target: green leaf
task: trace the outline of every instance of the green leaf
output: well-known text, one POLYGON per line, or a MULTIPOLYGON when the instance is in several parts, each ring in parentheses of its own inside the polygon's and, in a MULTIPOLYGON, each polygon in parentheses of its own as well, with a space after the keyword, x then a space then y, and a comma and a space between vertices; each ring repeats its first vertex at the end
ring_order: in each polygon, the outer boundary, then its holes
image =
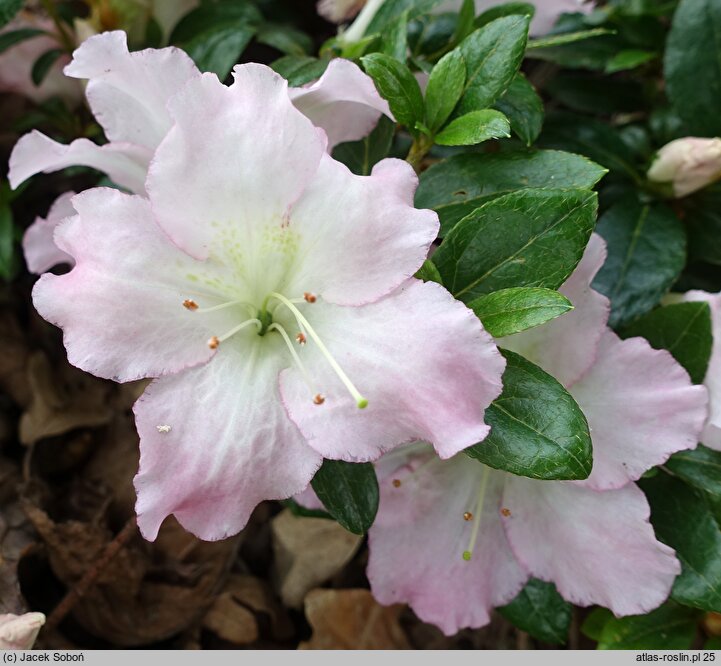
POLYGON ((563 479, 586 479, 592 470, 592 445, 586 418, 577 403, 557 380, 523 357, 507 350, 500 350, 507 362, 503 377, 503 393, 486 409, 485 420, 491 427, 491 432, 484 441, 465 450, 468 455, 491 467, 531 478, 544 480, 563 479))
POLYGON ((544 111, 543 102, 531 83, 519 72, 504 95, 495 103, 495 108, 502 112, 509 118, 511 127, 515 134, 529 146, 538 138, 542 128, 544 117, 544 111))
POLYGON ((559 316, 573 309, 571 302, 559 292, 550 289, 540 288, 516 287, 496 291, 482 296, 472 301, 468 305, 481 320, 485 329, 496 338, 508 336, 542 324, 559 316))
POLYGON ((23 4, 23 0, 0 0, 0 28, 10 22, 20 10, 23 4))
POLYGON ((458 298, 467 303, 484 294, 501 289, 521 286, 557 289, 572 272, 582 256, 594 226, 597 206, 596 193, 582 190, 554 190, 526 189, 500 197, 485 204, 459 222, 447 235, 433 258, 447 288, 458 298))
POLYGON ((482 27, 495 20, 504 17, 512 15, 521 15, 531 17, 535 16, 536 7, 532 4, 524 2, 509 2, 488 9, 481 13, 475 20, 476 27, 482 27))
POLYGON ((711 355, 713 340, 711 312, 707 302, 687 302, 669 305, 656 309, 619 331, 622 338, 641 336, 647 339, 653 348, 668 350, 673 356, 688 372, 693 382, 699 384, 703 382, 711 355))
MULTIPOLYGON (((615 31, 604 28, 594 28, 594 29, 558 34, 529 40, 527 47, 529 51, 534 51, 538 49, 542 49, 561 46, 591 39, 615 34, 615 31)), ((534 56, 539 57, 534 53, 529 53, 529 56, 534 56)))
POLYGON ((512 15, 497 19, 469 35, 459 46, 466 63, 467 76, 463 94, 457 108, 458 115, 490 107, 505 93, 519 69, 525 51, 529 22, 529 18, 525 16, 512 15))
POLYGON ((691 260, 702 261, 721 266, 721 186, 717 185, 705 189, 683 200, 685 215, 684 219, 689 235, 689 256, 691 260))
POLYGON ((64 52, 62 49, 52 49, 45 52, 34 62, 31 73, 31 77, 34 84, 37 86, 41 85, 51 67, 64 52))
POLYGON ((695 637, 699 614, 695 610, 672 603, 668 603, 647 614, 620 618, 611 617, 603 627, 597 648, 607 650, 641 650, 645 649, 664 650, 674 650, 689 649, 695 637))
POLYGON ((710 509, 703 499, 681 481, 664 474, 659 474, 652 478, 641 479, 638 483, 647 495, 651 508, 651 521, 659 539, 674 549, 682 565, 682 572, 676 579, 670 596, 679 603, 709 611, 721 611, 721 533, 710 509))
POLYGON ((652 51, 637 49, 626 49, 618 53, 606 64, 605 71, 607 74, 634 69, 653 60, 658 54, 652 51))
POLYGON ((442 285, 442 280, 440 274, 434 264, 430 259, 426 259, 421 267, 414 276, 417 279, 427 282, 431 281, 442 285))
POLYGON ((37 36, 46 34, 44 31, 36 29, 26 28, 21 29, 0 33, 0 53, 1 53, 18 43, 37 36))
POLYGON ((444 236, 463 218, 488 201, 511 192, 528 188, 552 188, 560 186, 575 189, 592 189, 605 174, 606 170, 582 156, 558 151, 526 151, 491 154, 464 154, 455 156, 438 163, 422 173, 415 199, 417 208, 431 208, 439 214, 441 225, 440 235, 444 236))
POLYGON ((408 49, 407 33, 408 31, 408 12, 406 11, 384 32, 382 40, 382 52, 399 61, 405 63, 408 49))
POLYGON ((381 116, 374 130, 364 138, 358 141, 341 143, 334 148, 332 154, 333 158, 343 163, 354 173, 358 175, 369 175, 374 165, 389 154, 395 130, 395 123, 385 116, 381 116))
POLYGON ((604 627, 614 616, 610 610, 601 607, 597 607, 586 617, 580 629, 583 634, 592 640, 599 641, 601 637, 604 627))
POLYGON ((432 133, 442 127, 452 112, 461 96, 464 87, 466 75, 466 68, 464 59, 459 50, 453 50, 444 56, 434 67, 430 74, 425 96, 426 116, 426 124, 432 133))
POLYGON ((313 42, 311 38, 303 32, 291 26, 271 23, 265 23, 258 31, 256 37, 257 41, 272 47, 288 55, 302 56, 307 54, 313 50, 313 42))
POLYGON ((439 133, 435 137, 435 144, 450 146, 475 145, 491 139, 506 138, 510 137, 510 122, 502 112, 490 109, 469 112, 454 119, 439 133))
POLYGON ((717 497, 721 497, 721 453, 700 445, 696 449, 679 452, 670 458, 665 465, 667 469, 693 487, 717 497))
POLYGON ((3 196, 0 200, 0 279, 9 280, 13 277, 16 268, 14 252, 14 227, 12 211, 6 197, 3 196))
POLYGON ((474 28, 479 26, 474 26, 475 12, 475 5, 474 0, 463 0, 458 15, 458 19, 455 31, 453 35, 452 41, 455 45, 459 43, 473 32, 474 28))
POLYGON ((608 252, 606 261, 594 279, 593 287, 611 299, 611 313, 609 322, 612 327, 626 324, 654 307, 677 279, 685 265, 686 255, 686 237, 683 225, 670 208, 662 204, 641 204, 634 194, 620 200, 600 217, 596 230, 606 240, 608 252))
POLYGON ((275 61, 271 64, 271 68, 286 79, 290 85, 295 87, 303 85, 316 79, 320 78, 325 71, 330 61, 327 57, 320 59, 308 56, 285 56, 275 61))
MULTIPOLYGON (((546 91, 556 100, 569 109, 586 113, 614 115, 624 112, 631 113, 648 108, 648 96, 641 82, 616 78, 603 81, 603 85, 599 85, 599 79, 597 73, 577 72, 565 72, 553 77, 546 87, 546 91)), ((623 128, 616 131, 620 134, 627 128, 623 128)))
POLYGON ((325 460, 311 482, 314 491, 329 513, 348 531, 360 535, 365 534, 373 523, 377 512, 379 500, 379 488, 374 468, 371 463, 350 463, 342 461, 325 460))
POLYGON ((414 134, 416 122, 422 122, 424 114, 423 96, 417 81, 406 65, 385 54, 375 53, 361 58, 367 73, 373 78, 380 93, 388 102, 391 110, 397 121, 406 126, 414 134))
POLYGON ((410 20, 422 14, 428 13, 437 5, 444 0, 385 0, 372 19, 364 33, 367 35, 382 33, 406 11, 410 20))
POLYGON ((498 608, 498 612, 517 627, 539 640, 554 644, 566 644, 571 618, 572 606, 561 597, 553 583, 548 583, 532 578, 514 600, 505 606, 498 608))
POLYGON ((721 115, 718 110, 721 97, 721 4, 716 0, 681 0, 674 16, 666 46, 664 64, 667 94, 677 112, 686 122, 688 134, 696 136, 717 136, 721 134, 721 115))

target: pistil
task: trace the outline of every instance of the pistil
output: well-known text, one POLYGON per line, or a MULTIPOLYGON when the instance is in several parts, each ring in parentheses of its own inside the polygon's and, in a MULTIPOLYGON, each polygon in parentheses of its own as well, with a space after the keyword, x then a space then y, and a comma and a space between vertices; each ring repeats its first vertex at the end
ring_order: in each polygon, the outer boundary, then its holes
POLYGON ((473 551, 478 535, 482 519, 483 508, 490 468, 484 465, 477 502, 475 510, 475 514, 470 514, 474 522, 468 549, 464 551, 462 556, 464 560, 471 561, 473 551))
POLYGON ((318 405, 323 404, 325 399, 321 394, 317 392, 306 368, 296 351, 288 335, 283 326, 277 323, 273 323, 268 327, 268 331, 277 331, 282 337, 290 353, 306 384, 310 391, 314 396, 314 404, 318 405))

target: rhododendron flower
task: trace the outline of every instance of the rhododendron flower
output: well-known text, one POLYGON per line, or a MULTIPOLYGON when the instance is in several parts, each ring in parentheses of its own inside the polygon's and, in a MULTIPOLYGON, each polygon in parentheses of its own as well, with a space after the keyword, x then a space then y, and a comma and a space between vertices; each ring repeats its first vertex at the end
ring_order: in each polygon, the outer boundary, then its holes
POLYGON ((708 138, 686 137, 672 141, 661 148, 646 175, 651 181, 671 184, 675 198, 684 197, 705 187, 721 178, 721 138, 708 138))
POLYGON ((6 614, 0 615, 0 649, 7 650, 28 650, 32 648, 39 632, 45 621, 45 615, 37 612, 30 612, 22 615, 6 614))
POLYGON ((473 313, 440 286, 410 278, 421 265, 438 230, 437 214, 412 207, 417 178, 408 163, 390 158, 377 163, 369 177, 356 176, 326 153, 326 136, 292 105, 285 81, 263 65, 241 65, 234 70, 235 83, 227 88, 211 73, 194 78, 167 105, 174 124, 157 150, 148 174, 148 199, 101 187, 75 196, 71 202, 78 214, 57 226, 55 242, 77 262, 68 275, 42 275, 34 290, 34 304, 45 318, 62 327, 70 363, 99 376, 122 381, 156 377, 134 408, 141 441, 140 469, 136 478, 138 523, 145 537, 153 540, 163 519, 171 513, 188 529, 204 539, 220 539, 241 530, 258 501, 291 496, 306 487, 324 457, 368 461, 406 441, 431 440, 442 457, 449 457, 488 434, 482 413, 501 389, 503 359, 473 313))
POLYGON ((71 202, 74 192, 66 192, 58 197, 52 205, 45 219, 38 217, 26 231, 23 237, 22 245, 28 269, 33 273, 40 274, 59 264, 73 264, 72 257, 57 247, 54 240, 55 228, 66 218, 76 214, 71 202))
POLYGON ((721 451, 721 293, 714 294, 698 290, 693 290, 685 293, 681 296, 680 301, 701 301, 708 302, 711 312, 713 340, 712 352, 704 381, 709 393, 709 417, 699 441, 710 448, 721 451))
POLYGON ((511 601, 531 576, 555 583, 563 597, 580 606, 599 604, 620 615, 645 613, 665 601, 680 567, 673 550, 657 541, 650 523, 647 499, 634 483, 648 468, 663 462, 674 452, 695 446, 705 418, 706 394, 704 387, 693 386, 685 370, 665 351, 654 350, 641 337, 623 341, 604 326, 608 307, 604 297, 590 289, 591 280, 603 262, 605 251, 600 237, 593 237, 581 263, 562 289, 577 309, 549 325, 508 338, 529 358, 561 378, 586 414, 592 435, 594 463, 590 477, 583 481, 538 481, 492 469, 463 454, 443 462, 421 443, 391 452, 377 464, 381 486, 380 510, 370 533, 369 578, 374 595, 382 603, 408 602, 423 620, 434 623, 449 635, 464 627, 479 627, 489 622, 491 609, 511 601))
MULTIPOLYGON (((201 76, 194 63, 184 52, 176 48, 152 49, 132 53, 128 51, 125 32, 117 31, 89 38, 75 51, 72 62, 64 69, 68 76, 88 79, 87 94, 88 102, 110 142, 100 146, 83 137, 65 146, 36 131, 22 137, 15 147, 10 159, 9 181, 14 189, 35 173, 53 171, 75 165, 89 166, 104 172, 116 183, 134 193, 145 194, 145 183, 149 163, 157 147, 170 129, 172 122, 166 107, 169 98, 180 90, 188 80, 201 76)), ((290 89, 290 94, 296 106, 318 126, 325 130, 329 138, 329 148, 340 142, 358 140, 371 131, 382 113, 392 117, 386 101, 380 97, 371 79, 349 60, 333 60, 321 78, 308 86, 290 89)), ((35 242, 47 238, 50 225, 41 222, 41 229, 32 230, 26 246, 32 252, 26 259, 31 271, 36 263, 32 253, 35 242)))
POLYGON ((24 40, 8 48, 0 53, 0 92, 10 92, 22 95, 37 103, 43 102, 53 97, 60 97, 73 107, 82 99, 82 92, 79 83, 63 77, 62 68, 68 61, 68 56, 62 54, 49 70, 39 86, 33 82, 31 73, 34 64, 41 55, 52 49, 61 48, 60 40, 55 37, 55 29, 52 21, 28 11, 24 11, 0 31, 0 35, 12 31, 27 29, 43 30, 47 33, 24 40))

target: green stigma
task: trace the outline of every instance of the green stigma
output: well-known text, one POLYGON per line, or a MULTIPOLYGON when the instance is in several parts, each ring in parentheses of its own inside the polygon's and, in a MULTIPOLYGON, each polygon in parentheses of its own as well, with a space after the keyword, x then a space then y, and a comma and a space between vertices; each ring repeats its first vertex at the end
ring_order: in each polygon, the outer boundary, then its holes
POLYGON ((467 551, 464 551, 462 556, 464 561, 470 561, 472 556, 472 555, 471 551, 465 550, 467 551))
POLYGON ((361 398, 361 399, 357 401, 357 407, 361 409, 365 409, 368 405, 368 400, 365 398, 361 398))

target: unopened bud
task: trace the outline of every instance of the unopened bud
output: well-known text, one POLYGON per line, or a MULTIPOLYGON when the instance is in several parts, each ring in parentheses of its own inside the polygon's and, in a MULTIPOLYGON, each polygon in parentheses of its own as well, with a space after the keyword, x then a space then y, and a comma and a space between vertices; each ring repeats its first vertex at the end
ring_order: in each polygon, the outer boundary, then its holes
POLYGON ((672 141, 659 150, 656 157, 647 174, 649 180, 660 183, 667 183, 671 185, 675 197, 680 198, 686 196, 703 188, 721 178, 721 138, 707 138, 687 137, 672 141))

